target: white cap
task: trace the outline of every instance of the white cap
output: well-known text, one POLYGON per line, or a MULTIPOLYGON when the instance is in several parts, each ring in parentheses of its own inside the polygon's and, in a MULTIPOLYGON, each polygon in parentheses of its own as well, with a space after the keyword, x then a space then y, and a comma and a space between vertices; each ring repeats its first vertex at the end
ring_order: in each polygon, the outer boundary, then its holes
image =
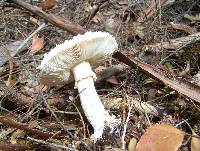
POLYGON ((48 53, 44 55, 44 59, 42 60, 41 64, 37 69, 41 69, 41 82, 42 82, 49 85, 56 85, 63 84, 67 82, 71 73, 71 69, 78 64, 84 61, 85 61, 89 62, 92 67, 96 67, 97 66, 110 57, 115 50, 117 50, 118 45, 114 37, 108 33, 107 32, 103 32, 97 31, 99 32, 87 32, 83 35, 78 35, 74 37, 70 40, 66 40, 63 44, 58 45, 54 48, 48 53))

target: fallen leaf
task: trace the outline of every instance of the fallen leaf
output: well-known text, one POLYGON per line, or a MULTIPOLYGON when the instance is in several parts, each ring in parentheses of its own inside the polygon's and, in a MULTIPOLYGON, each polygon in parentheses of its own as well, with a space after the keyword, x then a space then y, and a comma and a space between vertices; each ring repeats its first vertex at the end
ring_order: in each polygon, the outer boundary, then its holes
POLYGON ((108 78, 107 77, 106 81, 112 84, 116 84, 115 85, 119 84, 118 81, 115 76, 112 76, 108 78))
POLYGON ((136 151, 177 151, 182 144, 182 143, 184 136, 184 132, 170 125, 164 124, 157 124, 148 128, 141 138, 136 147, 136 151))
POLYGON ((191 151, 200 151, 200 138, 192 129, 192 136, 193 134, 191 141, 191 151))
POLYGON ((13 57, 18 53, 25 50, 27 47, 27 45, 26 45, 22 48, 19 50, 17 50, 19 46, 20 46, 23 41, 24 40, 18 40, 20 41, 16 41, 8 44, 4 46, 1 46, 0 49, 0 66, 1 66, 7 62, 10 58, 11 57, 13 57))
MULTIPOLYGON (((112 84, 118 84, 118 81, 115 76, 112 76, 108 78, 107 77, 106 81, 112 84)), ((103 66, 99 66, 99 67, 95 69, 96 74, 97 73, 102 71, 106 69, 107 69, 107 68, 103 66)))
POLYGON ((30 18, 30 22, 31 21, 36 24, 40 26, 42 23, 41 21, 31 16, 30 18))
POLYGON ((17 129, 19 130, 17 130, 13 133, 12 134, 10 140, 11 144, 17 144, 17 139, 20 138, 24 137, 25 133, 23 130, 17 129))
POLYGON ((41 37, 36 36, 38 35, 34 35, 32 41, 31 51, 34 55, 36 53, 44 47, 44 37, 43 36, 41 37))
POLYGON ((48 88, 48 86, 46 85, 41 84, 36 86, 35 85, 34 91, 37 93, 41 92, 45 92, 48 88))
POLYGON ((184 17, 192 21, 200 21, 200 14, 198 14, 194 16, 187 14, 185 14, 184 17))
POLYGON ((182 30, 188 33, 193 34, 197 32, 197 29, 194 27, 189 26, 181 23, 176 23, 170 22, 169 25, 165 25, 160 28, 171 28, 179 30, 182 30))
POLYGON ((90 20, 97 24, 101 24, 100 23, 102 19, 101 20, 100 16, 96 16, 98 15, 95 16, 90 20))
POLYGON ((131 151, 135 151, 137 142, 136 138, 133 137, 133 139, 132 137, 128 145, 128 150, 131 151))
POLYGON ((55 0, 47 0, 43 2, 38 5, 38 7, 42 8, 42 10, 47 10, 52 8, 57 5, 58 5, 58 2, 55 0))

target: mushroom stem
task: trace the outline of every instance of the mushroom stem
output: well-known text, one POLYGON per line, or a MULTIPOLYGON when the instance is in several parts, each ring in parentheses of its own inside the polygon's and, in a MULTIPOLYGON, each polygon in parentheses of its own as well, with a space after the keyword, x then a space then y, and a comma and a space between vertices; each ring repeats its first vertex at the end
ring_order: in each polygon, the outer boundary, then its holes
POLYGON ((96 75, 95 74, 92 70, 90 64, 87 62, 82 62, 74 67, 72 70, 76 81, 75 87, 77 87, 79 94, 82 107, 87 118, 90 123, 93 127, 94 130, 93 139, 95 141, 102 136, 104 128, 107 126, 113 130, 117 123, 118 125, 118 121, 114 115, 110 116, 108 112, 109 111, 106 111, 96 91, 94 84, 94 80, 96 79, 96 75))

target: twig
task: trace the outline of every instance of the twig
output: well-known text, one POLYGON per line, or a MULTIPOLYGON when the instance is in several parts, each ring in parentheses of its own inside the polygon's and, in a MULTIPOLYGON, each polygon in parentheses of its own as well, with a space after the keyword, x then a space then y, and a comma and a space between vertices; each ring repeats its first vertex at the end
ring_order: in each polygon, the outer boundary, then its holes
POLYGON ((42 144, 44 144, 50 147, 50 148, 54 148, 58 149, 59 148, 63 149, 67 151, 75 151, 71 148, 67 147, 63 145, 59 145, 54 143, 52 143, 42 140, 36 139, 31 137, 27 137, 28 140, 31 141, 42 144))
POLYGON ((139 60, 134 59, 130 59, 124 55, 120 52, 118 52, 114 54, 113 57, 122 62, 134 68, 138 68, 144 73, 154 78, 155 78, 164 83, 171 88, 188 97, 196 101, 196 102, 200 102, 200 87, 198 86, 181 79, 173 76, 170 72, 166 71, 163 71, 157 68, 143 62, 139 60))
POLYGON ((84 140, 86 137, 86 128, 84 120, 82 115, 81 114, 81 113, 75 104, 71 101, 70 102, 76 109, 81 119, 81 120, 83 127, 83 132, 84 140))
POLYGON ((89 21, 92 20, 101 8, 108 5, 109 2, 107 0, 106 2, 100 3, 97 5, 98 6, 94 8, 87 17, 86 17, 81 21, 80 25, 85 26, 83 25, 88 24, 89 21))
POLYGON ((128 112, 126 120, 124 126, 122 136, 122 140, 121 138, 122 144, 122 148, 121 146, 122 150, 125 150, 125 144, 126 146, 125 142, 126 144, 125 140, 126 132, 128 124, 130 118, 130 114, 133 107, 133 102, 130 102, 130 100, 128 96, 129 95, 126 95, 128 107, 128 112))
POLYGON ((10 144, 2 142, 0 144, 0 150, 3 151, 27 151, 28 149, 28 147, 24 145, 16 144, 10 144))
MULTIPOLYGON (((158 9, 157 8, 157 4, 155 0, 151 0, 151 2, 150 6, 148 6, 141 11, 137 20, 139 22, 145 22, 145 20, 146 20, 151 17, 152 17, 154 13, 156 13, 158 9)), ((167 0, 159 0, 159 4, 160 6, 164 4, 167 0)), ((159 9, 160 11, 160 8, 159 9)))
POLYGON ((31 126, 27 125, 29 124, 24 124, 17 122, 16 122, 13 120, 9 118, 4 116, 0 116, 0 122, 5 125, 9 127, 20 129, 30 133, 38 135, 40 138, 47 139, 51 137, 58 138, 56 139, 60 139, 64 138, 63 134, 62 136, 52 134, 45 132, 40 131, 35 129, 32 129, 31 126))
POLYGON ((161 50, 166 49, 179 49, 180 51, 180 48, 183 48, 189 44, 193 42, 199 41, 200 39, 200 32, 184 37, 177 38, 175 39, 171 39, 167 42, 153 44, 151 45, 147 45, 142 48, 145 50, 149 50, 153 52, 161 52, 161 50))
POLYGON ((9 63, 9 73, 8 78, 6 82, 6 86, 9 87, 11 86, 12 77, 13 67, 13 60, 14 59, 10 58, 9 63))
POLYGON ((43 24, 42 24, 31 34, 25 39, 17 49, 17 52, 21 50, 31 39, 31 38, 41 30, 47 26, 44 22, 43 24))
POLYGON ((41 96, 41 98, 43 101, 48 110, 49 110, 56 120, 59 125, 61 126, 65 133, 66 132, 71 138, 76 139, 78 139, 72 135, 73 134, 69 132, 67 128, 65 128, 65 127, 61 121, 59 120, 57 116, 51 108, 47 102, 48 101, 44 98, 43 94, 39 95, 41 96))
POLYGON ((76 24, 73 23, 68 20, 62 18, 53 14, 47 13, 43 11, 37 7, 29 4, 23 1, 19 0, 7 0, 7 2, 14 3, 33 13, 34 14, 35 14, 41 17, 52 24, 73 34, 74 35, 81 34, 79 33, 84 33, 86 30, 81 27, 80 25, 76 24))

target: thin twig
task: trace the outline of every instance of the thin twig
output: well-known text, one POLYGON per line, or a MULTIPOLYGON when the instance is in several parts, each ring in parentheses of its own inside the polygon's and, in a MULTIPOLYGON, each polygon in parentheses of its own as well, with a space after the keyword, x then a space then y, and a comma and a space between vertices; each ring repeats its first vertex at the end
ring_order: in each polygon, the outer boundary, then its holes
POLYGON ((35 14, 41 17, 50 23, 73 34, 74 35, 75 35, 86 32, 87 31, 80 26, 81 25, 75 24, 73 23, 68 20, 62 18, 53 14, 47 13, 43 11, 37 7, 29 4, 23 1, 19 0, 7 0, 7 2, 14 3, 31 12, 34 14, 35 14))
POLYGON ((5 125, 9 127, 16 128, 22 130, 23 130, 30 133, 35 134, 41 138, 46 139, 47 139, 53 136, 55 138, 60 139, 64 138, 63 134, 62 136, 51 134, 47 132, 43 132, 39 130, 35 129, 33 129, 30 125, 26 124, 21 124, 23 123, 16 122, 13 120, 9 118, 4 116, 0 116, 0 122, 5 125))
POLYGON ((170 72, 166 71, 163 71, 159 69, 134 58, 130 59, 124 55, 120 52, 118 52, 114 54, 113 57, 122 62, 134 68, 138 68, 144 73, 154 78, 155 78, 164 83, 168 86, 182 94, 196 101, 196 102, 200 102, 199 97, 200 99, 200 87, 177 77, 173 76, 170 72))
POLYGON ((31 141, 41 144, 44 144, 50 147, 50 148, 54 148, 58 149, 59 148, 63 149, 67 151, 74 151, 74 149, 67 147, 63 145, 59 145, 54 143, 52 143, 42 140, 36 139, 31 137, 27 137, 28 140, 31 141))
POLYGON ((40 31, 47 26, 44 22, 43 24, 42 24, 31 34, 23 41, 19 47, 18 47, 16 52, 18 52, 30 41, 32 37, 40 31))
POLYGON ((121 147, 124 151, 126 143, 125 140, 126 132, 128 124, 130 117, 131 111, 133 107, 133 102, 131 101, 130 100, 128 95, 126 93, 126 97, 128 106, 128 112, 126 120, 124 126, 122 136, 122 140, 121 138, 122 143, 122 147, 121 147))
POLYGON ((86 136, 86 128, 84 120, 82 115, 81 114, 81 113, 75 104, 71 101, 70 102, 76 109, 81 119, 81 120, 83 127, 83 132, 84 136, 83 134, 85 140, 86 136))
POLYGON ((9 63, 9 73, 8 78, 6 82, 6 86, 9 87, 10 87, 12 79, 13 68, 14 64, 13 66, 13 60, 14 59, 10 58, 9 63))

